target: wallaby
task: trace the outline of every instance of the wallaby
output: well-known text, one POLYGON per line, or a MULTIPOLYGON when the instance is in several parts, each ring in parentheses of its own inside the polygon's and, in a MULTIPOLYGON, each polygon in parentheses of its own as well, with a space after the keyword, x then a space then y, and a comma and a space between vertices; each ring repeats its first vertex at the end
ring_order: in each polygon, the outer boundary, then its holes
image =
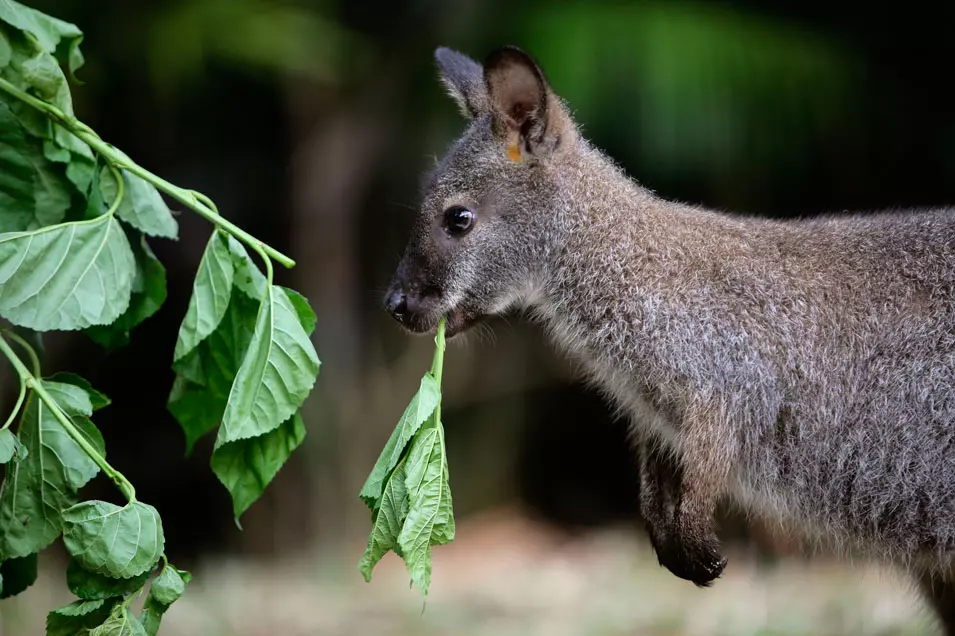
POLYGON ((409 331, 428 332, 446 315, 449 338, 485 317, 521 307, 543 324, 559 348, 581 363, 592 379, 629 417, 640 454, 641 510, 659 561, 676 575, 705 587, 722 573, 725 565, 713 527, 714 506, 725 497, 751 514, 782 523, 810 539, 908 568, 921 582, 950 636, 955 630, 955 210, 828 216, 786 221, 739 216, 663 200, 628 178, 613 162, 585 140, 534 60, 520 49, 505 46, 492 52, 482 64, 444 47, 435 51, 441 78, 471 125, 429 176, 408 246, 385 298, 385 306, 409 331))

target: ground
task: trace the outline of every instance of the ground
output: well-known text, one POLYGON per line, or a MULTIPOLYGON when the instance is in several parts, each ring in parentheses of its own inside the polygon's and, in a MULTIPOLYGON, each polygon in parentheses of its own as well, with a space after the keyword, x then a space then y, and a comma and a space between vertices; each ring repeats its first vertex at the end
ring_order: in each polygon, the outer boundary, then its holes
MULTIPOLYGON (((785 560, 773 565, 758 565, 748 555, 729 553, 730 565, 712 588, 702 591, 660 569, 644 537, 632 530, 608 529, 570 538, 512 511, 501 511, 461 521, 455 543, 435 549, 432 589, 425 604, 417 590, 410 589, 402 562, 390 554, 376 569, 373 582, 366 585, 355 567, 364 546, 359 541, 335 554, 304 554, 281 563, 209 562, 197 570, 185 597, 174 606, 165 619, 160 636, 592 636, 849 635, 908 636, 937 633, 932 619, 906 578, 873 566, 785 560)), ((61 571, 44 571, 37 585, 19 598, 0 602, 0 636, 42 635, 45 610, 70 600, 61 571)))

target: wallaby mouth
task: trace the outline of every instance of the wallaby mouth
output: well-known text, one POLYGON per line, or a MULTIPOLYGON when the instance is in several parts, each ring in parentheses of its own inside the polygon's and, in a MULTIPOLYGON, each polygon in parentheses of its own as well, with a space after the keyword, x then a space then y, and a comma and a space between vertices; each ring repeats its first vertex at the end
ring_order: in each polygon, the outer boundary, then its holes
POLYGON ((404 329, 414 334, 436 333, 438 322, 443 314, 446 318, 446 338, 450 338, 469 329, 480 320, 480 316, 461 308, 454 308, 443 310, 435 304, 440 302, 437 295, 431 295, 424 298, 408 295, 399 286, 395 286, 385 295, 385 308, 404 329))

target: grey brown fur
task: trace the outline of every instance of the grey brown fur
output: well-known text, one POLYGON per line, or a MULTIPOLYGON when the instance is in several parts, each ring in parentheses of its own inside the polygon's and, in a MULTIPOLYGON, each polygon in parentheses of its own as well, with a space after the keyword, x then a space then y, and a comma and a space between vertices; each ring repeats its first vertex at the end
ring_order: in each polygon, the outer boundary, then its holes
POLYGON ((713 527, 714 506, 726 497, 754 515, 778 521, 806 536, 854 554, 872 556, 911 569, 923 582, 950 635, 955 633, 955 268, 955 210, 833 216, 786 222, 736 216, 663 200, 637 184, 585 140, 531 58, 516 48, 497 49, 482 65, 444 48, 436 54, 445 84, 471 123, 430 176, 413 233, 386 302, 409 329, 426 332, 445 314, 452 336, 483 317, 522 307, 543 324, 561 349, 577 360, 629 418, 641 452, 641 507, 661 563, 679 576, 707 586, 725 565, 713 527), (464 205, 477 216, 473 228, 457 236, 445 228, 445 209, 464 205))

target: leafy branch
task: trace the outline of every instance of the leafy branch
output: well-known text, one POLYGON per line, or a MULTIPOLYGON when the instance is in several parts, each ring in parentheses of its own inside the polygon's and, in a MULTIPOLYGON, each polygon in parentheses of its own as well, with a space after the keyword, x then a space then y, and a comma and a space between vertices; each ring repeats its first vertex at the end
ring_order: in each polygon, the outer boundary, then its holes
POLYGON ((73 425, 69 418, 60 408, 56 401, 44 387, 43 382, 39 379, 40 367, 38 358, 32 347, 25 341, 14 333, 8 331, 7 336, 18 343, 29 354, 34 366, 33 373, 27 368, 6 341, 0 331, 0 350, 11 363, 19 377, 21 385, 20 397, 11 414, 11 420, 17 414, 26 390, 35 391, 39 398, 71 438, 116 485, 130 503, 137 501, 134 488, 127 478, 109 464, 106 460, 73 425))
POLYGON ((81 377, 65 372, 44 378, 40 354, 41 331, 78 330, 109 349, 125 345, 135 327, 154 314, 166 299, 166 272, 150 248, 148 237, 177 239, 179 228, 160 191, 215 224, 199 266, 187 312, 180 328, 171 366, 177 374, 166 406, 183 429, 187 454, 201 436, 218 431, 209 465, 231 495, 236 521, 259 497, 306 434, 299 411, 316 380, 321 364, 309 338, 317 320, 304 296, 273 284, 273 259, 290 268, 295 262, 221 216, 212 201, 201 193, 176 186, 146 170, 75 117, 66 72, 71 75, 83 64, 80 29, 11 0, 0 1, 0 320, 0 352, 14 368, 20 386, 16 402, 0 429, 0 463, 5 471, 0 491, 0 599, 22 592, 36 579, 38 554, 61 536, 72 560, 66 572, 67 586, 79 599, 48 614, 47 635, 156 635, 164 612, 182 593, 191 576, 167 562, 161 517, 155 508, 138 500, 132 483, 107 462, 105 440, 90 418, 111 401, 81 377), (127 499, 125 505, 81 500, 79 490, 102 471, 127 499), (149 586, 142 615, 134 616, 128 607, 149 586), (249 258, 245 245, 261 257, 265 273, 249 258))
POLYGON ((20 89, 5 79, 0 78, 0 88, 54 120, 88 145, 115 168, 129 171, 185 205, 221 229, 236 237, 260 254, 268 266, 269 256, 288 268, 295 266, 294 260, 257 239, 223 217, 219 216, 216 208, 210 199, 201 193, 176 186, 144 169, 115 147, 105 142, 89 127, 74 117, 66 114, 54 105, 39 99, 20 89))

